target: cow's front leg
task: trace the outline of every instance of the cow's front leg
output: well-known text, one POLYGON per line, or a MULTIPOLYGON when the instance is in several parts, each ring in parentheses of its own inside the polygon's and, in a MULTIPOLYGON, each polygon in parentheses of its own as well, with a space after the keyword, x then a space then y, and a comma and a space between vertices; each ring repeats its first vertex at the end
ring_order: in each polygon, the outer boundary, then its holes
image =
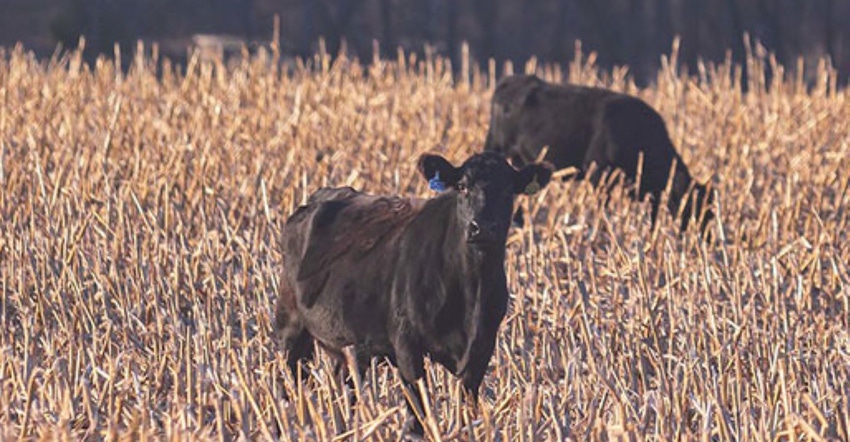
POLYGON ((483 336, 493 336, 485 338, 476 345, 471 354, 468 365, 463 371, 461 377, 462 383, 467 399, 468 403, 477 410, 480 387, 489 365, 496 343, 496 333, 484 333, 483 336))
POLYGON ((462 384, 465 394, 467 404, 472 406, 476 411, 478 407, 479 391, 488 366, 489 358, 482 361, 477 360, 471 364, 462 376, 462 384))
MULTIPOLYGON (((408 391, 407 409, 409 415, 404 427, 407 439, 418 440, 422 438, 424 434, 423 422, 418 419, 415 410, 417 407, 424 412, 423 402, 418 388, 416 384, 418 380, 423 378, 424 374, 424 360, 423 353, 420 346, 412 343, 404 337, 396 338, 395 349, 395 363, 399 370, 404 386, 408 391)), ((424 420, 424 413, 422 416, 424 420)))

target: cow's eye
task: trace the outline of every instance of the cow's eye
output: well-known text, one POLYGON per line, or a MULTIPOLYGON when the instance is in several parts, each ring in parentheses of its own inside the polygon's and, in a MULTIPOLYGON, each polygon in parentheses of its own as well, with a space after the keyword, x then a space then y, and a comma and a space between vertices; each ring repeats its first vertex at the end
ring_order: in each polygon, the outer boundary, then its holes
POLYGON ((466 194, 468 191, 466 184, 462 183, 457 183, 456 185, 456 189, 459 193, 464 194, 466 194))

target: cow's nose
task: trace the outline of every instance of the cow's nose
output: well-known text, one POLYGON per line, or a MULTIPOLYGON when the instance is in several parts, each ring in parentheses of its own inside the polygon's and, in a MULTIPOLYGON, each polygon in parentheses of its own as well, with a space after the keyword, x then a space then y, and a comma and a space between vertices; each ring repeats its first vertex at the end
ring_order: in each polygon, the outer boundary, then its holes
POLYGON ((474 220, 469 223, 469 236, 472 238, 476 238, 481 234, 481 230, 480 225, 474 220))
POLYGON ((467 236, 468 241, 478 243, 486 243, 493 242, 496 238, 494 227, 487 225, 483 225, 476 221, 470 221, 467 236))

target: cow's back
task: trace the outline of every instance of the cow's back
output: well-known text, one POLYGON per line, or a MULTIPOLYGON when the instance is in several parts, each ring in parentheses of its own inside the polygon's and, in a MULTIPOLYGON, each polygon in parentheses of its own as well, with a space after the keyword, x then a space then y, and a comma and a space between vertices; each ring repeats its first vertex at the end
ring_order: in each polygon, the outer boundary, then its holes
POLYGON ((535 161, 544 146, 550 146, 545 159, 560 169, 572 166, 581 167, 599 126, 606 102, 617 99, 620 95, 604 89, 573 85, 562 85, 547 83, 534 76, 521 75, 504 78, 498 85, 492 99, 491 119, 485 149, 499 152, 504 155, 523 162, 535 161))
POLYGON ((544 159, 560 169, 571 167, 585 169, 591 162, 625 168, 629 174, 633 173, 637 151, 647 152, 645 161, 659 162, 658 170, 669 166, 671 160, 678 157, 669 138, 664 122, 660 115, 640 98, 606 89, 577 85, 548 83, 534 76, 519 75, 505 78, 498 85, 492 99, 491 121, 485 149, 499 151, 506 156, 525 162, 534 161, 545 145, 550 147, 544 159))

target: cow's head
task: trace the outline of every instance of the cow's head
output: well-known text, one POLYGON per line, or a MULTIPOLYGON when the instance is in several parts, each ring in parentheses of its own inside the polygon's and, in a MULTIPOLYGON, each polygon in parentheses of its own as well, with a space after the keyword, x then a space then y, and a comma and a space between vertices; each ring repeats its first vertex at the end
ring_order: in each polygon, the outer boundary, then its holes
POLYGON ((519 171, 515 169, 501 156, 490 151, 469 157, 461 167, 455 167, 440 155, 423 155, 419 161, 419 170, 429 182, 432 189, 439 191, 447 190, 455 193, 457 198, 457 217, 466 233, 467 242, 483 245, 494 244, 504 245, 511 220, 514 196, 518 194, 534 194, 549 183, 552 173, 552 167, 544 163, 529 164, 519 171))

